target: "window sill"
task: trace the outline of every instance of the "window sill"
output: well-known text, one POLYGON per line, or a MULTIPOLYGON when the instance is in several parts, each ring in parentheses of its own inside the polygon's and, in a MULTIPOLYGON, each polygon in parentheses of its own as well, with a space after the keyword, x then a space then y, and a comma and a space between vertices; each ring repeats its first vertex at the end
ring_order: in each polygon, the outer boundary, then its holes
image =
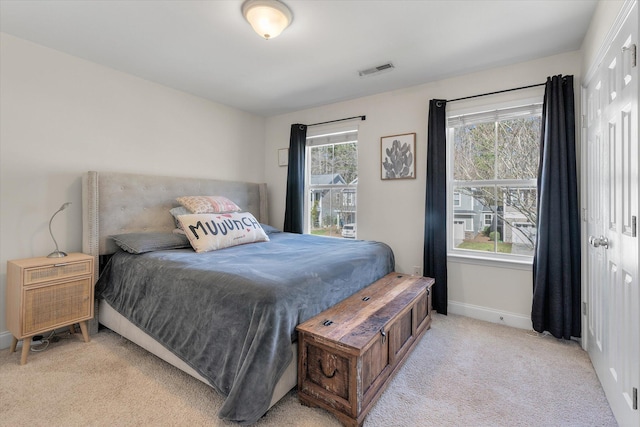
POLYGON ((501 268, 529 271, 532 271, 533 263, 533 258, 529 259, 515 260, 517 259, 506 259, 494 257, 483 257, 453 253, 447 253, 447 260, 452 262, 501 268))

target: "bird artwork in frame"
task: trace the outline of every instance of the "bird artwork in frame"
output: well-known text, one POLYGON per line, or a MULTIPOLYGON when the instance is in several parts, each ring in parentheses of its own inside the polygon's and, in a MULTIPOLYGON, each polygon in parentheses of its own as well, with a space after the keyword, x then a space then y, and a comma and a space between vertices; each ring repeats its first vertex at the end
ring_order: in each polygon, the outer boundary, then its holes
POLYGON ((416 179, 415 168, 415 153, 416 133, 403 134, 387 136, 381 138, 381 180, 406 179, 416 179))

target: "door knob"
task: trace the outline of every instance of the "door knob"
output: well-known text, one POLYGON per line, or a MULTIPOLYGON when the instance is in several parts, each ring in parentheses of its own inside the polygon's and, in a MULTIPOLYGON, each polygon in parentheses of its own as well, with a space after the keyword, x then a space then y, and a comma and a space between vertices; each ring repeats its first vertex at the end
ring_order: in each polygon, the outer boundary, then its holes
POLYGON ((597 237, 593 236, 589 236, 589 242, 592 246, 596 248, 599 247, 603 247, 604 249, 608 249, 609 244, 608 239, 604 236, 597 237))

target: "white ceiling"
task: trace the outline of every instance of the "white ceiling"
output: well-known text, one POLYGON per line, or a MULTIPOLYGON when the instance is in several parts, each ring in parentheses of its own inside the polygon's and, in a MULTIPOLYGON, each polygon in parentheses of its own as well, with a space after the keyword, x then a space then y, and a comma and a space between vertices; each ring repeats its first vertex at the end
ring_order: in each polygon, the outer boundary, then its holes
POLYGON ((267 41, 256 35, 241 14, 242 0, 179 1, 47 0, 0 0, 0 31, 8 33, 134 75, 252 113, 269 116, 420 84, 448 77, 579 49, 596 6, 597 0, 390 0, 386 1, 346 0, 285 0, 294 16, 292 25, 277 38, 267 41), (358 71, 390 61, 397 67, 392 71, 365 78, 359 77, 358 71))

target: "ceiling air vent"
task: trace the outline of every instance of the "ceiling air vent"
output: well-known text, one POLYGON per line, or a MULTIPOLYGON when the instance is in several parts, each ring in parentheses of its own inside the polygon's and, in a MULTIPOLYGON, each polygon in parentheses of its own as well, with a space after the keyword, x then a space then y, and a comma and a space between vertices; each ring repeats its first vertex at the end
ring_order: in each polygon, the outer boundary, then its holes
POLYGON ((358 71, 359 76, 362 77, 366 77, 378 74, 383 72, 387 72, 390 71, 395 68, 393 64, 390 62, 381 65, 364 70, 358 71))

